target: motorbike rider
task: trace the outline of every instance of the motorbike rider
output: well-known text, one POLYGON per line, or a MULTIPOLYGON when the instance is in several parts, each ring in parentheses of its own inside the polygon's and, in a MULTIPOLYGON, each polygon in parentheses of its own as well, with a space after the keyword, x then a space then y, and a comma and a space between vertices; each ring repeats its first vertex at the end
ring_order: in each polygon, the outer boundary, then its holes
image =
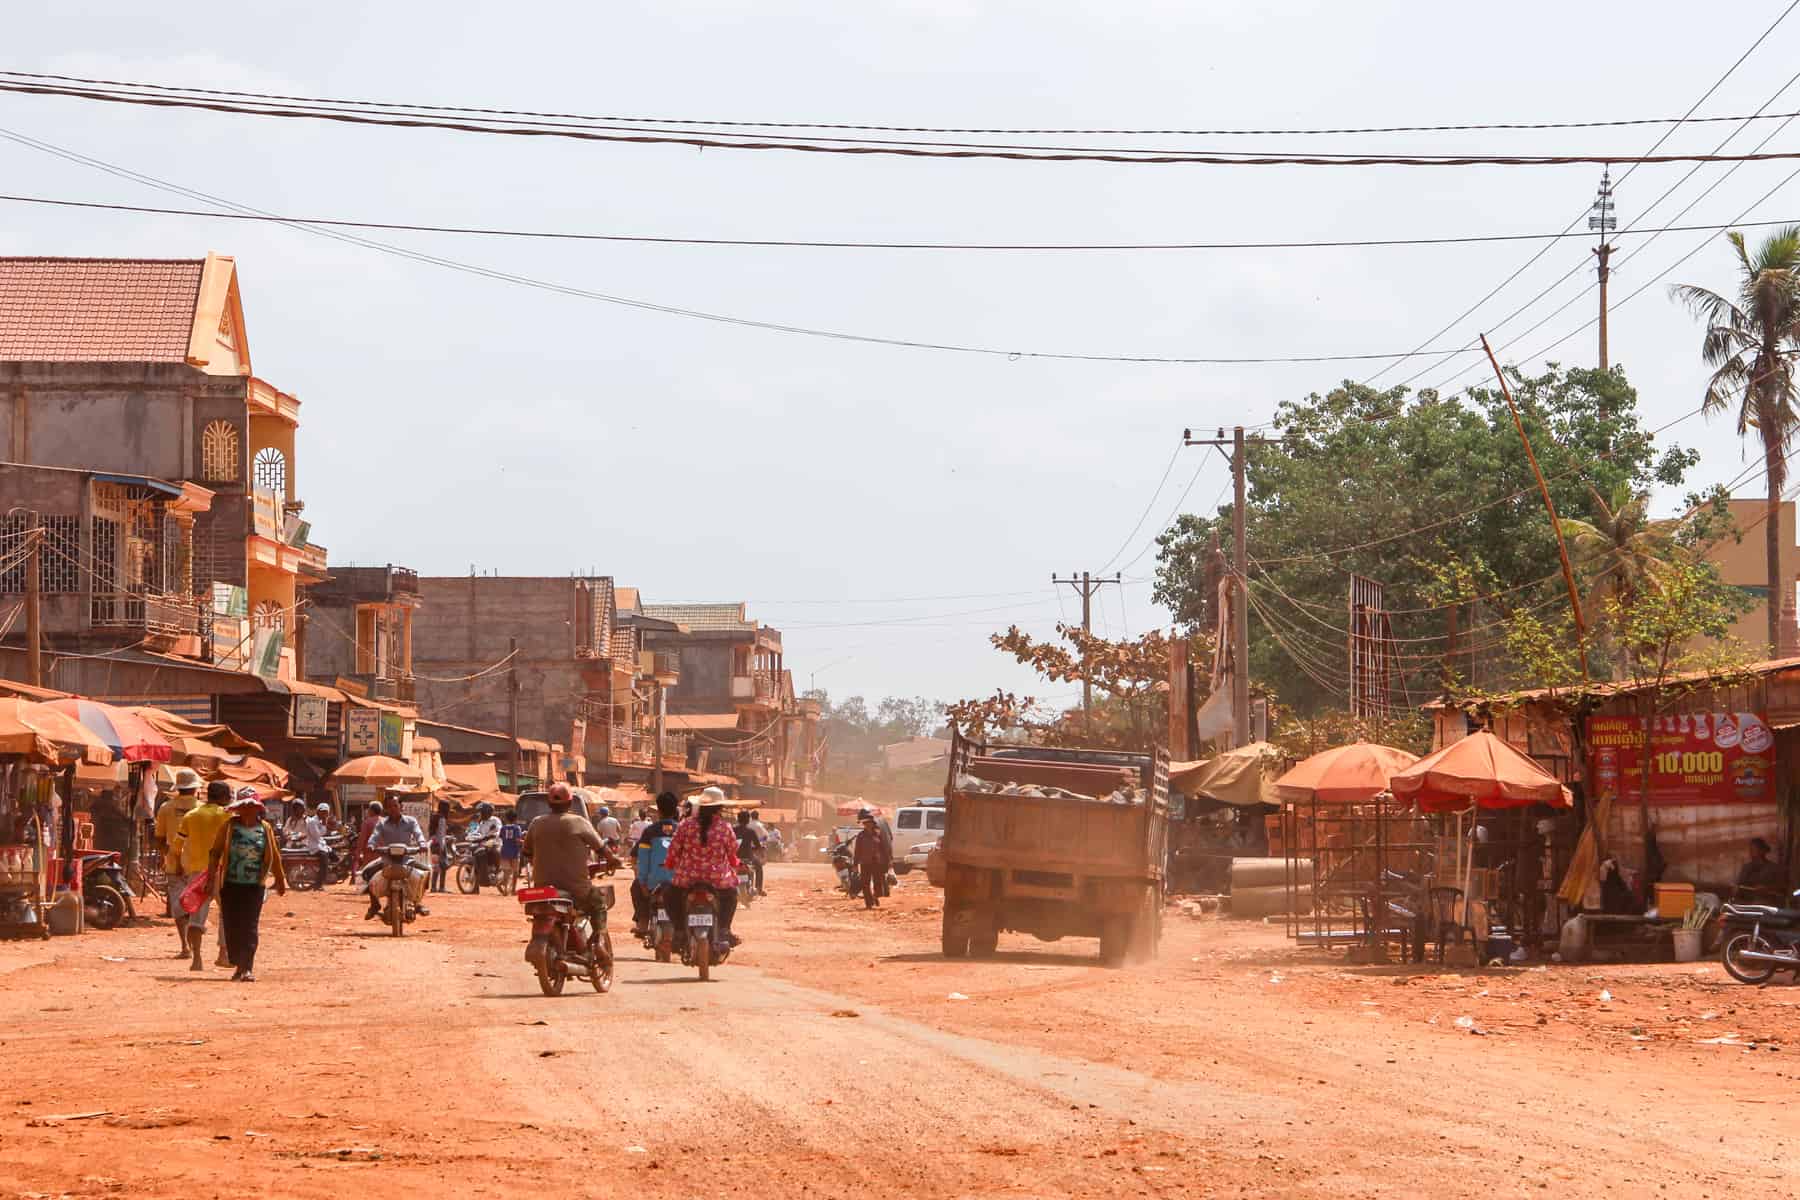
POLYGON ((618 844, 623 841, 624 831, 619 820, 611 812, 610 807, 602 806, 594 823, 597 831, 603 840, 618 844))
POLYGON ((729 821, 722 816, 729 802, 720 788, 708 786, 699 796, 695 814, 679 822, 665 859, 674 881, 669 891, 671 916, 678 945, 685 940, 687 890, 698 883, 712 887, 718 898, 718 936, 734 947, 741 942, 732 932, 732 920, 738 903, 738 842, 729 821))
POLYGON ((766 895, 763 880, 765 857, 764 850, 766 831, 760 828, 760 823, 753 821, 753 813, 747 809, 740 809, 734 833, 737 838, 740 860, 749 865, 756 896, 766 895))
POLYGON ((484 801, 477 805, 475 818, 468 826, 465 836, 471 847, 475 871, 476 893, 484 877, 498 886, 499 874, 499 845, 503 826, 491 803, 484 801))
POLYGON ((589 916, 597 933, 605 928, 605 911, 600 892, 592 884, 589 874, 590 855, 606 859, 605 844, 591 822, 572 810, 573 794, 568 784, 557 781, 546 794, 550 811, 534 818, 526 830, 521 850, 522 859, 531 863, 534 886, 551 886, 565 892, 574 900, 576 908, 589 916))
POLYGON ((410 877, 407 891, 418 915, 429 915, 429 909, 422 903, 429 872, 417 856, 423 852, 426 837, 417 820, 403 811, 400 798, 408 793, 405 788, 389 788, 387 792, 384 815, 368 836, 364 846, 372 858, 361 874, 369 886, 370 902, 364 919, 374 919, 381 914, 381 900, 386 894, 387 882, 382 875, 383 851, 386 846, 400 844, 410 847, 407 862, 410 877))
POLYGON ((329 805, 322 803, 318 805, 316 814, 306 815, 303 802, 297 802, 290 808, 290 815, 283 825, 282 840, 284 845, 302 850, 306 853, 317 857, 319 864, 318 879, 315 890, 324 890, 334 856, 327 840, 327 828, 324 820, 329 814, 329 805), (298 821, 293 814, 296 809, 300 815, 298 821))
POLYGON ((646 823, 634 845, 634 880, 631 886, 635 935, 642 937, 647 930, 651 917, 656 889, 673 882, 673 877, 667 866, 667 852, 678 825, 677 814, 679 803, 673 792, 663 792, 656 800, 658 819, 655 823, 646 823))

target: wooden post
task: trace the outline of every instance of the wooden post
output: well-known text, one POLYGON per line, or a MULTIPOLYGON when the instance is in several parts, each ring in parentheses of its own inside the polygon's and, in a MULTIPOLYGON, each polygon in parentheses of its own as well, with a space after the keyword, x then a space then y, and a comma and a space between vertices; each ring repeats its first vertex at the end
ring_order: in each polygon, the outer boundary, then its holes
POLYGON ((27 655, 27 683, 37 687, 43 686, 41 608, 41 565, 43 534, 39 512, 32 511, 27 514, 25 578, 25 608, 27 655))

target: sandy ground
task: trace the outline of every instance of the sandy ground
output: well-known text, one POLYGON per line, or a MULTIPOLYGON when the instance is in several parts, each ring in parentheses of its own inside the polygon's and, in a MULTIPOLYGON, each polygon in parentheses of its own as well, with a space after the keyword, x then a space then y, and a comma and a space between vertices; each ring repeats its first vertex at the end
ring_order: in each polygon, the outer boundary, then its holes
POLYGON ((1800 1073, 1800 988, 1737 986, 1716 965, 1435 970, 1351 966, 1288 946, 1277 928, 1171 915, 1157 963, 1118 972, 1098 967, 1090 940, 1046 945, 1008 934, 993 962, 947 962, 936 953, 938 894, 914 875, 874 914, 830 891, 822 867, 780 866, 739 927, 748 944, 707 984, 622 942, 618 987, 605 997, 573 983, 559 999, 542 998, 522 957, 524 923, 510 898, 447 896, 401 940, 361 921, 361 901, 342 890, 270 900, 256 985, 182 969, 168 923, 40 943, 0 944, 0 1196, 339 1196, 376 1187, 447 1196, 841 1196, 848 1190, 940 1196, 1800 1196, 1800 1173, 1782 1140, 1800 1073))

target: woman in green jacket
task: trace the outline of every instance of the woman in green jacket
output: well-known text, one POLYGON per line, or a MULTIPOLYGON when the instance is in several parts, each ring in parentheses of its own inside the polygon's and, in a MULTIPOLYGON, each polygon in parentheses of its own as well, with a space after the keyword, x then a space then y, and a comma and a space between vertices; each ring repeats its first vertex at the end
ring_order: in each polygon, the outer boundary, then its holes
POLYGON ((233 981, 254 982, 254 966, 259 940, 259 925, 266 881, 272 878, 276 894, 285 894, 287 887, 276 831, 263 817, 263 807, 253 788, 243 787, 228 808, 234 818, 220 829, 209 856, 208 895, 219 897, 222 935, 230 961, 235 968, 233 981))

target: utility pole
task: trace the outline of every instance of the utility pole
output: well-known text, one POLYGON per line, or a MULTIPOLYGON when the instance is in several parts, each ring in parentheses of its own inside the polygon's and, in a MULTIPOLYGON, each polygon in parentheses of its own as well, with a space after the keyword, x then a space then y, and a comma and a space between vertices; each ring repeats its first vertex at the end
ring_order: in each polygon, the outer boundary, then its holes
POLYGON ((1246 745, 1250 741, 1251 719, 1248 686, 1247 539, 1246 528, 1247 452, 1250 446, 1278 442, 1282 439, 1247 435, 1243 426, 1233 428, 1229 439, 1221 426, 1213 439, 1193 438, 1191 429, 1183 430, 1184 444, 1211 446, 1223 452, 1229 446, 1234 493, 1232 574, 1234 578, 1231 611, 1231 651, 1233 690, 1234 746, 1246 745))
POLYGON ((1612 186, 1610 182, 1610 166, 1603 171, 1603 179, 1588 219, 1588 227, 1599 235, 1600 243, 1592 252, 1597 256, 1599 309, 1598 316, 1598 368, 1603 371, 1608 370, 1610 363, 1608 344, 1608 284, 1610 272, 1610 256, 1614 248, 1610 243, 1609 235, 1616 227, 1612 186))
POLYGON ((520 758, 518 736, 519 687, 516 662, 517 648, 517 638, 509 638, 508 674, 509 771, 512 789, 515 795, 521 791, 519 780, 520 772, 520 758))
MULTIPOLYGON (((1082 605, 1082 628, 1085 635, 1091 635, 1091 598, 1100 587, 1110 584, 1122 585, 1122 576, 1118 573, 1111 577, 1096 577, 1083 570, 1078 577, 1072 571, 1068 578, 1052 575, 1053 585, 1069 585, 1080 594, 1082 605)), ((1088 669, 1086 648, 1084 644, 1083 655, 1083 710, 1084 726, 1088 732, 1092 732, 1091 703, 1091 680, 1088 669)))
POLYGON ((27 682, 33 686, 43 687, 42 656, 42 634, 40 605, 41 583, 41 549, 43 536, 39 512, 32 511, 27 514, 26 528, 27 554, 25 565, 25 609, 27 652, 27 682))
POLYGON ((659 796, 664 789, 663 760, 666 725, 666 692, 663 682, 659 678, 654 685, 654 707, 655 711, 654 730, 653 763, 651 781, 651 791, 654 796, 659 796))

